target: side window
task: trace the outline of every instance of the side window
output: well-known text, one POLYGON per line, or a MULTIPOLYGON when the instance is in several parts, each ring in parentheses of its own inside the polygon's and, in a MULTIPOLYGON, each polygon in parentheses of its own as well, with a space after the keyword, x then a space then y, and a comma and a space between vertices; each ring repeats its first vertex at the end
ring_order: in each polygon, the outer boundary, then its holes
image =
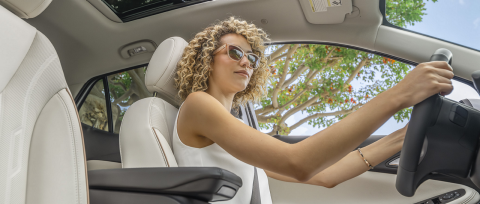
MULTIPOLYGON (((394 86, 406 76, 414 67, 396 60, 357 50, 338 46, 314 44, 288 44, 284 45, 271 45, 266 49, 265 54, 269 59, 268 63, 269 69, 272 74, 269 80, 268 95, 259 103, 255 104, 255 112, 261 131, 271 135, 279 134, 286 135, 310 136, 328 127, 344 118, 378 95, 394 86)), ((405 126, 410 119, 412 107, 398 111, 372 135, 387 135, 405 126)), ((480 98, 473 88, 453 79, 454 91, 446 97, 457 101, 468 98, 480 98)))
MULTIPOLYGON (((285 45, 273 45, 268 47, 265 54, 269 58, 268 65, 271 73, 270 82, 268 86, 268 96, 255 106, 255 111, 261 130, 267 134, 294 135, 310 136, 328 127, 344 118, 381 93, 396 85, 414 67, 392 59, 354 49, 331 45, 311 44, 287 44, 285 45)), ((410 118, 411 107, 397 112, 390 120, 391 124, 387 125, 392 132, 404 126, 410 118)))
POLYGON ((148 90, 145 85, 145 77, 146 67, 143 67, 114 74, 107 76, 109 88, 110 96, 110 101, 112 110, 112 114, 113 132, 118 134, 120 129, 121 122, 126 111, 133 103, 141 99, 152 96, 152 95, 148 90))
POLYGON ((109 131, 108 126, 108 115, 105 97, 104 81, 100 78, 95 84, 90 91, 82 105, 79 111, 80 118, 81 122, 87 125, 100 130, 109 131))
POLYGON ((152 96, 145 86, 145 76, 146 66, 108 75, 98 77, 100 78, 91 89, 82 105, 81 106, 79 111, 81 122, 94 128, 118 134, 123 117, 127 109, 135 102, 141 99, 152 96), (108 98, 108 105, 106 98, 108 98))

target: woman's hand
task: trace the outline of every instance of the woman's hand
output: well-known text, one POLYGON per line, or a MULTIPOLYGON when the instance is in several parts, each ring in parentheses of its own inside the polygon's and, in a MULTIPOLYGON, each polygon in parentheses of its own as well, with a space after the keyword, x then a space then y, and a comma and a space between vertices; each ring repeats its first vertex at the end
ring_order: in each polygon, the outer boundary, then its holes
POLYGON ((397 85, 390 89, 394 94, 399 96, 401 101, 401 108, 406 108, 414 105, 437 93, 441 93, 445 95, 452 93, 453 88, 451 80, 454 77, 453 70, 447 62, 441 61, 433 61, 429 62, 421 63, 406 75, 404 79, 400 81, 397 85))

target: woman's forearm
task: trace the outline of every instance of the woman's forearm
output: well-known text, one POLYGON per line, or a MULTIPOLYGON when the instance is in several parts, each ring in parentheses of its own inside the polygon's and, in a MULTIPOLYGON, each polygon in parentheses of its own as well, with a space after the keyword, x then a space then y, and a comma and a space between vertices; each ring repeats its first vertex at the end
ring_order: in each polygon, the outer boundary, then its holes
MULTIPOLYGON (((336 163, 317 174, 305 183, 323 186, 331 188, 341 183, 357 176, 370 169, 369 168, 356 150, 348 154, 336 163)), ((364 156, 372 166, 375 166, 392 156, 396 153, 400 151, 403 144, 404 130, 401 129, 365 147, 361 148, 361 150, 364 156)))
POLYGON ((390 118, 394 114, 402 108, 400 100, 396 92, 393 88, 380 94, 357 110, 335 124, 298 143, 294 144, 290 146, 288 155, 291 155, 292 166, 298 167, 295 171, 297 180, 304 181, 309 180, 318 173, 337 162, 344 157, 353 149, 359 145, 390 118))

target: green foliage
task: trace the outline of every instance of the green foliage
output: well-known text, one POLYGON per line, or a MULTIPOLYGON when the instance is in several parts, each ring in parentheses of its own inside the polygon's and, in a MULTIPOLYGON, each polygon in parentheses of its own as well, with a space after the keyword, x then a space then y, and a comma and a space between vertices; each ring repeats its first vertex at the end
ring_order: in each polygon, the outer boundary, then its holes
MULTIPOLYGON (((385 11, 387 20, 392 24, 404 28, 408 25, 415 25, 415 22, 422 22, 422 16, 426 15, 425 10, 426 12, 425 2, 430 0, 386 0, 386 6, 385 11)), ((432 0, 432 2, 436 2, 439 0, 432 0)))
MULTIPOLYGON (((353 49, 314 44, 300 45, 292 57, 288 71, 289 77, 301 66, 305 65, 309 66, 309 70, 302 73, 298 79, 284 89, 278 92, 278 102, 280 107, 290 102, 298 94, 308 87, 313 87, 304 93, 294 102, 284 109, 287 111, 291 110, 304 103, 315 96, 322 96, 317 104, 300 110, 311 115, 318 113, 324 113, 351 109, 360 103, 364 104, 379 94, 392 87, 400 81, 408 72, 412 67, 400 62, 372 54, 353 49), (369 60, 358 74, 353 78, 367 84, 359 87, 353 87, 349 88, 347 81, 355 69, 362 60, 369 60), (309 77, 309 72, 320 70, 319 74, 309 77), (334 52, 328 57, 332 60, 324 60, 329 52, 334 52), (340 91, 333 93, 336 90, 340 91)), ((285 63, 285 59, 281 59, 272 63, 271 68, 275 75, 270 79, 272 85, 268 87, 268 96, 258 104, 262 105, 262 109, 272 105, 273 91, 279 82, 281 73, 283 73, 285 63)), ((334 116, 321 117, 310 120, 308 124, 314 127, 327 127, 347 116, 349 114, 338 114, 334 116)), ((281 121, 281 115, 277 112, 275 117, 269 119, 268 122, 259 124, 262 129, 268 129, 272 128, 274 124, 281 126, 278 122, 281 121)), ((396 114, 396 120, 399 121, 408 118, 408 110, 403 110, 396 114)), ((284 127, 278 130, 280 134, 288 134, 291 130, 283 124, 284 127)), ((268 48, 274 50, 279 49, 279 45, 275 45, 268 48)))
MULTIPOLYGON (((261 129, 269 129, 274 128, 271 134, 277 133, 288 135, 294 126, 298 126, 301 124, 287 125, 283 117, 287 114, 291 115, 299 111, 309 115, 308 121, 302 121, 314 127, 327 127, 340 120, 379 94, 391 88, 404 78, 413 67, 409 65, 390 59, 361 51, 346 48, 314 44, 305 44, 300 46, 294 53, 288 67, 285 69, 286 57, 277 59, 269 65, 272 75, 268 89, 268 96, 257 105, 261 106, 256 111, 261 129), (274 93, 283 73, 287 72, 286 81, 295 74, 297 70, 304 66, 308 66, 307 70, 286 87, 278 91, 276 95, 276 100, 278 107, 273 107, 274 93), (315 97, 320 98, 309 106, 303 107, 304 104, 315 97), (362 62, 366 62, 357 74, 353 73, 362 62), (354 79, 361 85, 353 88, 350 84, 354 79), (329 116, 315 117, 319 113, 330 113, 329 116), (315 71, 319 72, 312 75, 315 71)), ((386 16, 390 23, 400 27, 406 27, 422 20, 422 16, 426 15, 425 2, 430 0, 386 0, 386 16)), ((408 108, 398 111, 393 118, 398 122, 408 119, 412 109, 408 108)), ((268 53, 272 53, 284 45, 273 45, 267 48, 268 53)), ((288 53, 286 49, 282 54, 288 53)), ((436 3, 439 0, 431 0, 436 3)), ((290 49, 294 45, 288 45, 290 49)))

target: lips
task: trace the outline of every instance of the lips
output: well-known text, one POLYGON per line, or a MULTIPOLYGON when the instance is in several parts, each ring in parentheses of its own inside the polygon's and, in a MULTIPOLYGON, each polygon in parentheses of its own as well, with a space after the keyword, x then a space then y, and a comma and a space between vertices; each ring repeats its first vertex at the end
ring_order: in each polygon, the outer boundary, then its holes
POLYGON ((235 73, 241 74, 246 76, 248 79, 249 75, 248 72, 244 70, 239 70, 241 71, 236 71, 235 73))

